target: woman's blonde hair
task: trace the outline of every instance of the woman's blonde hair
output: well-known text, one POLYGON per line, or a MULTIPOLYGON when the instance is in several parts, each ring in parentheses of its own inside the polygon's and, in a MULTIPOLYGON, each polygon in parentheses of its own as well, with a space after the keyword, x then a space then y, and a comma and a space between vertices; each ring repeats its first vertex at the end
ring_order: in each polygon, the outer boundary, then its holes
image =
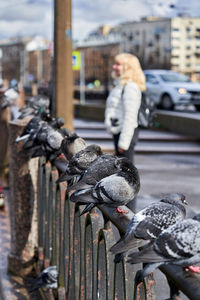
POLYGON ((137 57, 131 54, 127 53, 122 53, 115 56, 115 62, 119 63, 123 65, 123 71, 120 77, 121 81, 121 84, 124 85, 129 81, 131 80, 136 83, 139 87, 141 91, 145 91, 146 89, 145 77, 143 72, 139 61, 137 57))

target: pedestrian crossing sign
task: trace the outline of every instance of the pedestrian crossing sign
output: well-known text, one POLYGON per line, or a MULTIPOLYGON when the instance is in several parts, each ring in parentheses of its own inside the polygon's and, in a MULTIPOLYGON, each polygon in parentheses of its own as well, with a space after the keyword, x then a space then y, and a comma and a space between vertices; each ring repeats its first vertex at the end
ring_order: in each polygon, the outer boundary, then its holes
POLYGON ((72 54, 72 69, 75 70, 80 70, 81 66, 81 52, 79 51, 73 51, 72 54))

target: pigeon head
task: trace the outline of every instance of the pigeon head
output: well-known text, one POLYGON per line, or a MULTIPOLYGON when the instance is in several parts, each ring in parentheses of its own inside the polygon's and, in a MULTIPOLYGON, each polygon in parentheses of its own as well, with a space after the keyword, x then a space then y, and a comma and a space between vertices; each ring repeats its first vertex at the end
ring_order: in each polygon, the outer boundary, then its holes
POLYGON ((165 195, 161 201, 162 202, 173 204, 175 202, 180 201, 182 203, 187 205, 188 204, 185 199, 185 195, 184 195, 180 193, 170 193, 166 195, 165 195))
POLYGON ((92 144, 88 146, 87 147, 87 151, 90 151, 96 153, 98 155, 102 155, 103 154, 101 148, 101 147, 96 144, 92 144))
POLYGON ((60 128, 64 125, 65 122, 63 118, 62 117, 58 117, 60 118, 57 118, 56 123, 57 123, 57 127, 60 128))
POLYGON ((121 157, 123 158, 118 158, 116 162, 116 165, 123 171, 128 172, 132 172, 136 170, 137 170, 135 166, 132 163, 132 162, 125 157, 121 157))
POLYGON ((132 182, 133 181, 138 183, 138 187, 139 186, 140 180, 138 169, 135 167, 131 161, 124 157, 119 159, 118 166, 121 170, 120 169, 119 175, 125 177, 128 182, 132 182))
POLYGON ((68 138, 67 136, 67 141, 66 139, 67 143, 71 143, 75 141, 79 136, 74 132, 70 134, 68 138))

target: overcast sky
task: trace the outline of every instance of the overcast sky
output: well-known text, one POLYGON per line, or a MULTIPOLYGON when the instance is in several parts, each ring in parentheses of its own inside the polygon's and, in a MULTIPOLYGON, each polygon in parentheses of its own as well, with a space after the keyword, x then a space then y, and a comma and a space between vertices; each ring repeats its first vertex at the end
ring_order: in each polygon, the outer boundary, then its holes
MULTIPOLYGON (((170 16, 175 16, 176 12, 187 12, 196 17, 200 17, 200 0, 140 0, 72 0, 72 19, 73 39, 82 39, 91 31, 103 24, 117 25, 121 22, 133 20, 139 20, 141 17, 149 15, 170 16), (169 6, 172 4, 176 5, 176 9, 169 6)), ((40 35, 51 39, 53 34, 53 0, 0 0, 0 39, 18 36, 35 35, 40 35)))

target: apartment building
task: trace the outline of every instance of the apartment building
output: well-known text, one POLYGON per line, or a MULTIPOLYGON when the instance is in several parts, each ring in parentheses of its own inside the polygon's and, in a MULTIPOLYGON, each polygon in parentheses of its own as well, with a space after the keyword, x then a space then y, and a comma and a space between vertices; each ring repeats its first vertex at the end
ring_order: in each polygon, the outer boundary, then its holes
POLYGON ((195 77, 200 80, 200 18, 179 17, 171 18, 150 17, 146 17, 137 22, 129 22, 121 24, 120 29, 122 38, 121 43, 121 50, 128 52, 133 53, 140 58, 143 68, 162 68, 175 70, 195 77))
POLYGON ((47 40, 41 37, 37 37, 33 38, 26 37, 24 38, 18 38, 6 40, 0 42, 0 49, 1 53, 0 58, 0 70, 1 72, 0 77, 9 81, 14 78, 21 82, 25 85, 29 85, 34 81, 43 82, 47 82, 50 80, 51 68, 51 62, 52 56, 50 47, 51 43, 47 40))

